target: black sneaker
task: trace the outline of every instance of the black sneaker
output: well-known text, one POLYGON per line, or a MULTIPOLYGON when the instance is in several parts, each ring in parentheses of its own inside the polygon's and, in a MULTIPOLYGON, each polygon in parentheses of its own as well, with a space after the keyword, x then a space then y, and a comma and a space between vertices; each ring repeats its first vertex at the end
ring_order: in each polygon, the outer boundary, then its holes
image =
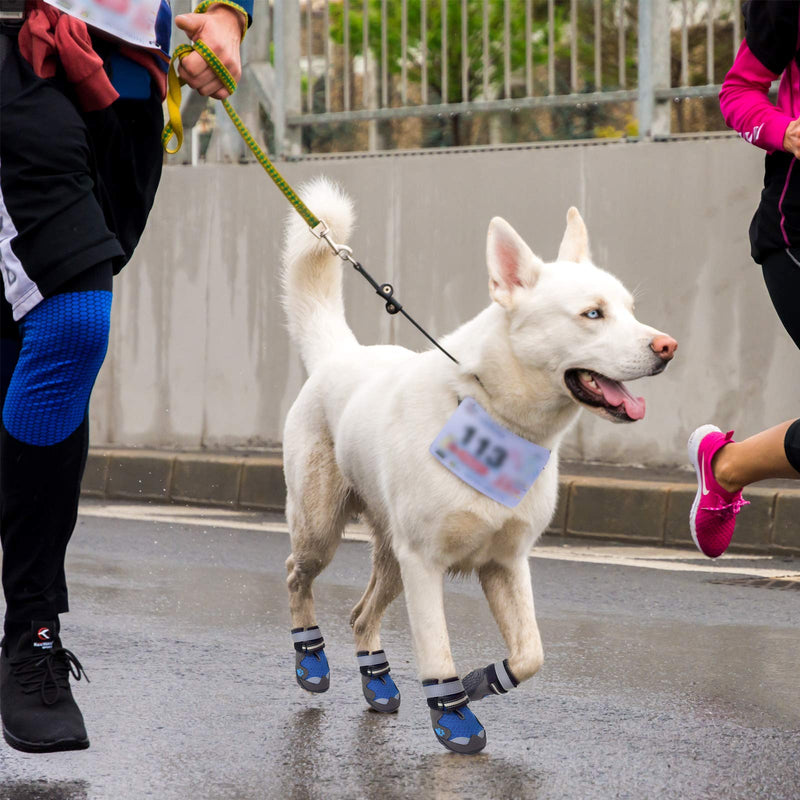
POLYGON ((48 752, 89 748, 89 742, 82 715, 72 695, 69 680, 70 672, 77 681, 85 675, 82 666, 72 652, 62 647, 54 622, 32 622, 30 630, 22 634, 16 644, 7 641, 7 636, 0 644, 0 714, 2 718, 4 739, 12 747, 23 752, 48 752))

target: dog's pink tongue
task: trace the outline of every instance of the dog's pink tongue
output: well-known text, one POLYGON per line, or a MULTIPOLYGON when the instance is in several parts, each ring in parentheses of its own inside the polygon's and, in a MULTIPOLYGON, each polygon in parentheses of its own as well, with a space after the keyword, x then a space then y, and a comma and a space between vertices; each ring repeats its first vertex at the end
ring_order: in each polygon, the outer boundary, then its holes
POLYGON ((645 398, 632 396, 625 386, 620 382, 614 381, 598 374, 593 376, 596 383, 600 388, 605 398, 611 406, 617 407, 624 404, 626 414, 632 419, 637 420, 642 419, 645 415, 645 398))

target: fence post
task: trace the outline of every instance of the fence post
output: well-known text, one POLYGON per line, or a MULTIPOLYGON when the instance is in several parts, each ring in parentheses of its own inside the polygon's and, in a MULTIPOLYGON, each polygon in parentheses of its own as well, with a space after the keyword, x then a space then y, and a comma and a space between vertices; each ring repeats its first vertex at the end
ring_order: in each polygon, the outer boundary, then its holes
POLYGON ((272 122, 274 126, 276 154, 281 155, 299 155, 301 141, 300 130, 287 125, 287 115, 300 113, 301 106, 300 57, 300 13, 299 0, 275 0, 274 11, 274 49, 276 88, 272 122))
POLYGON ((655 99, 655 90, 670 88, 670 37, 669 4, 660 0, 639 0, 638 7, 638 108, 639 136, 650 139, 670 135, 670 99, 655 99))

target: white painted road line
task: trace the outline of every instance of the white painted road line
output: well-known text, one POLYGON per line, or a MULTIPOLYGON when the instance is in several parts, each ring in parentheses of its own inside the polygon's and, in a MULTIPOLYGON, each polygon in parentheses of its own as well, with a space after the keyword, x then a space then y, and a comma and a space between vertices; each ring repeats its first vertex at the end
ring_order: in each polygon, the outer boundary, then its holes
MULTIPOLYGON (((712 561, 695 550, 632 546, 571 543, 563 546, 537 545, 532 552, 532 558, 673 571, 744 575, 768 578, 780 578, 800 581, 800 572, 771 567, 744 566, 728 566, 725 561, 732 559, 756 562, 774 562, 776 558, 766 555, 738 555, 712 561)), ((79 512, 81 516, 210 528, 222 528, 287 534, 289 530, 286 522, 265 520, 258 512, 157 505, 84 503, 79 512)), ((355 524, 346 527, 344 539, 368 542, 370 537, 368 526, 355 524)))

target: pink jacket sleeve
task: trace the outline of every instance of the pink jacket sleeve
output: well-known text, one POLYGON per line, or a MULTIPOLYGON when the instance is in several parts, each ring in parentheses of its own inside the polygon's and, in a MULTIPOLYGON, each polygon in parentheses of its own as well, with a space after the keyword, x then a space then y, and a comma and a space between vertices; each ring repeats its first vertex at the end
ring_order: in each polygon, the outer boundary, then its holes
POLYGON ((779 77, 764 66, 749 49, 747 42, 743 40, 735 60, 722 85, 719 97, 721 111, 726 124, 737 132, 747 141, 771 153, 783 149, 783 141, 786 129, 792 117, 772 103, 768 96, 771 83, 779 77))

